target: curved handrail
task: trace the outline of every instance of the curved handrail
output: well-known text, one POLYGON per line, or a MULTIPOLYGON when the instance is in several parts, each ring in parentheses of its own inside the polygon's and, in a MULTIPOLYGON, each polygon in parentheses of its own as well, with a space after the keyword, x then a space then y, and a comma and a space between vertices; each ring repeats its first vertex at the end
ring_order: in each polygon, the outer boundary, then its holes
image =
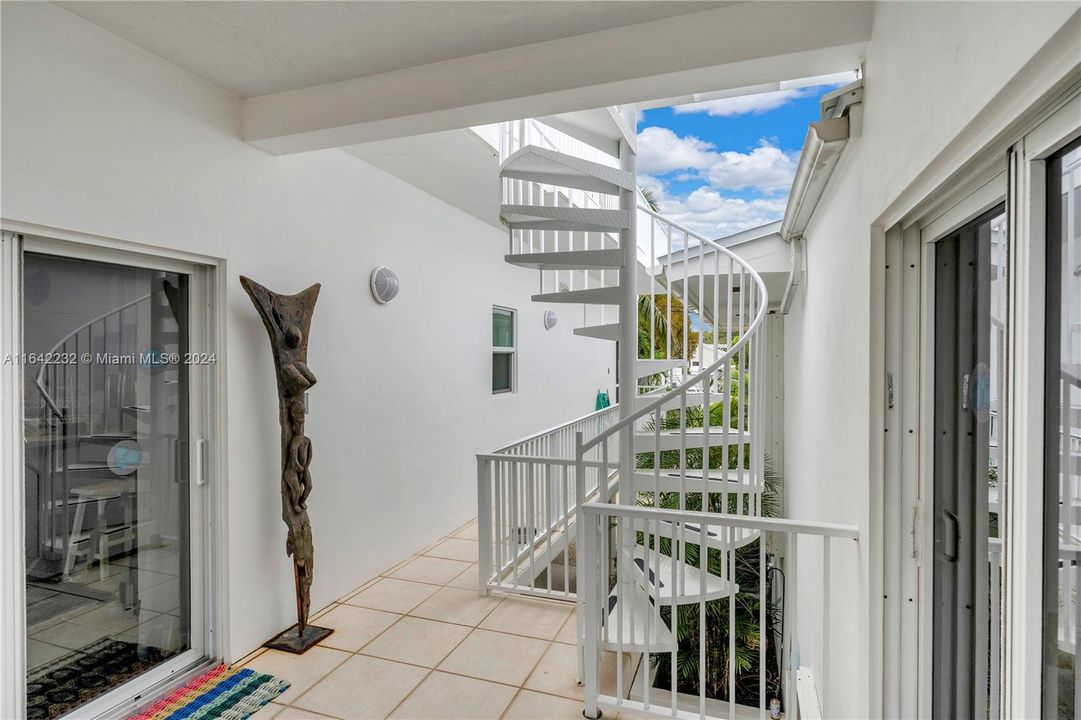
MULTIPOLYGON (((98 322, 151 298, 152 294, 148 293, 133 300, 119 306, 83 324, 67 334, 44 353, 46 356, 54 354, 74 336, 98 322)), ((44 386, 43 377, 49 363, 43 363, 35 377, 35 385, 42 398, 57 417, 63 419, 63 413, 44 386)))
MULTIPOLYGON (((709 377, 742 349, 755 334, 764 319, 768 305, 767 290, 763 279, 748 263, 730 250, 651 209, 640 205, 637 209, 700 241, 698 257, 704 256, 706 247, 725 255, 745 269, 758 287, 759 306, 752 321, 745 331, 741 333, 738 341, 730 346, 709 366, 674 389, 657 397, 656 399, 615 424, 589 441, 582 444, 581 450, 583 454, 621 430, 632 428, 636 421, 660 408, 672 398, 687 394, 688 390, 709 377)), ((684 247, 685 257, 688 248, 684 247)))

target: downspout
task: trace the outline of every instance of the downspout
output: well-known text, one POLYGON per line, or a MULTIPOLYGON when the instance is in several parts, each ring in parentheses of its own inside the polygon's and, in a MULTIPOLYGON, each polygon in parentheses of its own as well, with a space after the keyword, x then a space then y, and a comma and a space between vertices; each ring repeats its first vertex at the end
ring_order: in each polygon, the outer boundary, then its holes
POLYGON ((791 268, 779 309, 780 314, 787 314, 802 281, 804 258, 805 232, 826 188, 832 174, 849 139, 851 130, 850 115, 852 108, 862 102, 862 80, 823 96, 821 103, 822 119, 809 125, 779 233, 791 247, 791 268))
POLYGON ((800 285, 803 272, 804 239, 802 235, 793 237, 789 240, 790 252, 790 262, 791 266, 778 311, 782 315, 788 314, 791 304, 800 285))

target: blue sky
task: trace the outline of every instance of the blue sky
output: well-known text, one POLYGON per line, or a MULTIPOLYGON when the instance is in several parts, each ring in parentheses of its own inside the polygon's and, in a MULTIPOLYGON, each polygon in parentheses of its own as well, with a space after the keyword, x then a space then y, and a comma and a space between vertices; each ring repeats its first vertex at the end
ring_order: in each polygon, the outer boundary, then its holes
POLYGON ((808 124, 820 118, 819 98, 839 85, 829 84, 777 91, 645 111, 640 116, 638 126, 638 168, 640 185, 652 189, 662 213, 709 237, 722 237, 781 218, 808 124))

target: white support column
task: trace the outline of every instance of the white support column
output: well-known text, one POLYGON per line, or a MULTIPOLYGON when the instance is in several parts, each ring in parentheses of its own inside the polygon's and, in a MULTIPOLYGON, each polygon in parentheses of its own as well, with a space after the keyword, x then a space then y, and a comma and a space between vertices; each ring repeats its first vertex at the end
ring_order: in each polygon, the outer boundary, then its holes
MULTIPOLYGON (((619 412, 621 421, 633 414, 635 408, 637 347, 637 240, 636 225, 637 205, 636 190, 621 190, 619 197, 620 209, 630 214, 629 226, 619 234, 624 264, 620 272, 620 287, 622 292, 619 313, 619 344, 618 357, 619 379, 619 412)), ((628 427, 620 433, 620 503, 625 504, 634 504, 633 494, 629 489, 634 470, 633 437, 632 428, 628 427)), ((621 141, 619 146, 620 156, 620 168, 635 175, 636 171, 636 157, 633 149, 627 141, 621 141)))
MULTIPOLYGON (((629 214, 628 228, 620 232, 620 246, 623 251, 623 266, 620 272, 619 340, 618 351, 619 385, 619 412, 621 420, 629 418, 636 410, 637 378, 637 259, 637 204, 636 189, 620 191, 620 209, 629 214)), ((635 505, 634 477, 635 459, 633 444, 633 424, 629 423, 619 434, 619 504, 635 505)), ((617 564, 628 563, 629 551, 634 545, 633 521, 621 519, 610 550, 617 564)), ((621 567, 616 574, 619 579, 620 608, 633 609, 634 586, 630 567, 621 567)), ((620 167, 634 175, 636 171, 636 159, 633 147, 625 140, 620 142, 620 167)), ((613 617, 618 627, 622 627, 622 619, 613 617)), ((616 661, 621 664, 624 658, 620 655, 616 661)), ((597 636, 591 636, 589 642, 593 643, 597 636)), ((591 708, 587 703, 587 713, 591 708)))

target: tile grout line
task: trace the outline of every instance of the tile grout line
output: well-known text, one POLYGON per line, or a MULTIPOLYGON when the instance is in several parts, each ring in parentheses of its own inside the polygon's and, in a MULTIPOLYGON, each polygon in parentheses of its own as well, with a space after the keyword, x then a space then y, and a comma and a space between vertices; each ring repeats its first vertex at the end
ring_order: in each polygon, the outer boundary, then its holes
MULTIPOLYGON (((517 596, 496 591, 489 595, 499 597, 498 601, 473 625, 413 615, 414 611, 440 590, 436 590, 404 612, 398 612, 352 604, 347 601, 385 579, 413 583, 430 587, 469 591, 469 589, 449 585, 473 568, 468 567, 445 583, 441 584, 390 576, 407 564, 420 557, 457 562, 469 562, 455 558, 444 558, 423 554, 449 538, 477 542, 469 538, 454 538, 452 534, 360 585, 354 590, 320 610, 312 619, 316 619, 343 605, 379 612, 398 615, 397 619, 358 648, 350 651, 322 646, 331 651, 344 653, 345 657, 330 668, 294 699, 288 703, 278 702, 273 704, 330 718, 336 717, 294 704, 308 694, 353 657, 358 656, 425 670, 425 674, 391 711, 390 716, 400 709, 435 672, 493 684, 514 689, 514 694, 500 716, 504 718, 525 690, 547 696, 574 702, 578 700, 543 690, 527 689, 526 685, 554 645, 566 645, 556 639, 574 613, 572 609, 551 639, 480 627, 506 600, 517 596), (522 681, 516 685, 439 668, 441 664, 461 646, 477 630, 545 642, 545 648, 522 681), (414 663, 367 654, 363 651, 399 624, 406 618, 444 624, 469 629, 464 636, 430 668, 414 663)), ((520 599, 524 602, 539 602, 545 605, 568 605, 558 600, 528 597, 520 599)), ((241 660, 245 665, 264 653, 267 649, 261 646, 241 660)), ((474 519, 454 532, 459 532, 474 524, 474 519)))
POLYGON ((521 694, 526 684, 536 671, 540 664, 551 648, 555 641, 549 641, 543 652, 539 656, 537 660, 518 687, 517 691, 511 701, 509 705, 505 708, 501 718, 505 717, 514 703, 521 694))
MULTIPOLYGON (((319 677, 307 688, 295 698, 293 702, 299 701, 304 696, 311 691, 318 685, 322 682, 332 673, 341 667, 344 663, 348 661, 350 657, 356 656, 361 654, 361 650, 366 647, 372 642, 392 627, 397 624, 405 617, 416 617, 405 614, 399 614, 399 619, 397 620, 374 637, 369 641, 361 646, 357 651, 351 651, 341 650, 337 648, 326 648, 328 649, 345 653, 349 656, 331 668, 324 674, 319 677)), ((408 698, 417 687, 426 680, 429 675, 434 671, 434 668, 426 668, 429 672, 421 680, 399 704, 395 706, 394 710, 392 710, 391 713, 396 710, 398 706, 408 698)), ((418 557, 416 554, 391 569, 393 571, 394 569, 403 565, 418 557)), ((286 707, 308 711, 306 708, 288 703, 286 707)), ((369 580, 369 583, 362 584, 353 595, 362 590, 365 586, 373 582, 369 580)), ((318 615, 321 616, 327 611, 329 611, 329 608, 324 608, 326 609, 320 611, 318 615)), ((381 575, 376 578, 373 578, 373 580, 382 579, 386 577, 381 575)), ((486 619, 490 611, 479 621, 482 622, 486 619)), ((493 612, 496 607, 502 602, 501 600, 499 604, 498 602, 492 609, 493 612)), ((387 660, 383 658, 375 658, 380 659, 390 662, 398 662, 394 661, 387 660)), ((345 604, 347 603, 332 603, 332 605, 338 605, 345 604)), ((457 648, 457 643, 454 647, 450 652, 457 648)), ((407 582, 412 582, 414 581, 401 580, 407 582)), ((439 586, 440 587, 448 587, 447 585, 439 586)), ((425 601, 421 601, 417 606, 418 606, 425 601)), ((464 641, 465 637, 468 637, 468 633, 462 640, 464 641)), ((363 657, 375 657, 366 655, 363 657)), ((394 579, 400 580, 402 579, 396 578, 391 578, 394 579)), ((417 583, 420 584, 430 584, 428 583, 417 583)), ((462 572, 468 571, 468 567, 467 569, 462 572)), ((350 607, 358 607, 354 606, 350 605, 350 607)), ((318 647, 326 647, 321 645, 318 647)), ((372 609, 370 608, 362 608, 365 609, 372 609)), ((421 619, 427 619, 425 618, 418 618, 421 619)), ((352 595, 348 596, 352 598, 352 595)), ((386 612, 385 610, 380 612, 386 612)), ((447 624, 453 624, 452 622, 447 624)), ((401 663, 404 664, 409 664, 407 663, 401 663)), ((448 651, 448 656, 450 654, 448 651)))
MULTIPOLYGON (((323 648, 336 652, 340 652, 347 656, 338 663, 332 666, 327 672, 320 676, 307 688, 302 692, 298 693, 296 700, 300 699, 317 685, 324 680, 332 673, 348 661, 350 653, 332 648, 323 648)), ((303 710, 307 712, 309 711, 305 708, 293 705, 291 701, 290 703, 281 703, 291 708, 303 710)), ((308 650, 322 646, 317 645, 308 650)))
MULTIPOLYGON (((419 687, 425 683, 438 668, 438 663, 436 667, 428 669, 427 673, 402 699, 391 711, 385 718, 391 717, 415 692, 419 687)), ((469 632, 440 660, 440 664, 455 651, 473 633, 469 632)), ((480 619, 474 629, 476 629, 496 608, 500 606, 505 598, 503 598, 493 606, 491 610, 480 619)))

